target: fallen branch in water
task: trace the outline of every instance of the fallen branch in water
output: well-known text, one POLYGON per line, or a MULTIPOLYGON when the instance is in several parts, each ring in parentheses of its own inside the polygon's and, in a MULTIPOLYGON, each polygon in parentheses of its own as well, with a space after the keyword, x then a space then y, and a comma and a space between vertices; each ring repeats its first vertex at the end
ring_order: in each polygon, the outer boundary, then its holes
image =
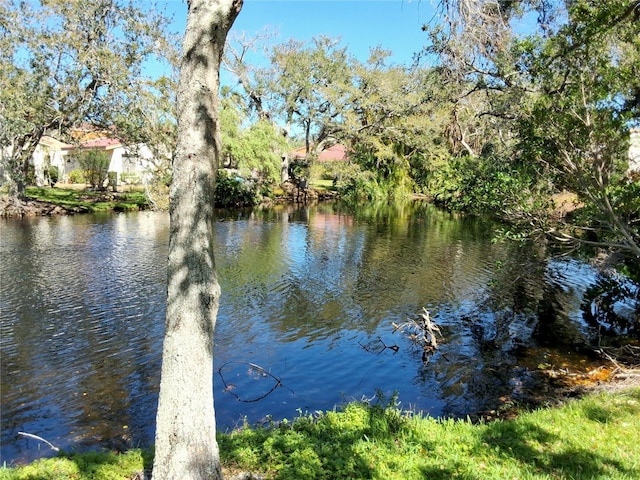
POLYGON ((18 435, 37 440, 38 441, 45 443, 53 450, 59 453, 60 449, 52 444, 52 443, 41 437, 36 435, 24 432, 18 432, 18 435))
POLYGON ((377 355, 381 354, 384 351, 388 349, 393 351, 394 353, 398 352, 400 347, 397 345, 388 345, 384 342, 380 336, 378 336, 377 339, 366 344, 359 343, 362 349, 370 353, 374 353, 377 355))
POLYGON ((609 360, 619 371, 634 370, 640 367, 640 347, 631 345, 627 345, 620 347, 598 347, 594 351, 609 360))
POLYGON ((232 394, 239 402, 248 403, 256 402, 265 398, 273 392, 277 387, 283 387, 294 393, 294 392, 283 384, 280 378, 277 377, 262 367, 253 363, 236 361, 230 361, 222 365, 218 370, 220 376, 224 385, 224 392, 232 394), (253 372, 257 372, 263 377, 271 377, 275 382, 271 389, 262 395, 252 399, 243 399, 237 394, 233 392, 235 385, 226 383, 227 382, 222 371, 226 366, 232 364, 249 365, 249 373, 253 372))
POLYGON ((416 319, 411 319, 404 323, 400 324, 392 323, 394 328, 394 332, 398 330, 407 335, 409 339, 423 348, 423 353, 422 358, 424 362, 428 362, 431 356, 438 348, 437 335, 442 336, 439 326, 431 320, 429 311, 423 307, 423 312, 419 314, 416 319))

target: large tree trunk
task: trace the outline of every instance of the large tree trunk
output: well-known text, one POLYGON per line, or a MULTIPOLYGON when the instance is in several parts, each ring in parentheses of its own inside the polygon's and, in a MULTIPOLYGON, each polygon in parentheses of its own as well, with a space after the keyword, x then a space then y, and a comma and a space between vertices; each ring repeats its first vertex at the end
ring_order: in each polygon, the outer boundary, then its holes
POLYGON ((32 132, 14 141, 11 146, 11 151, 8 157, 5 161, 5 166, 9 175, 9 195, 15 200, 25 200, 25 194, 30 162, 33 156, 39 142, 44 134, 44 128, 34 128, 32 132))
POLYGON ((242 6, 242 0, 190 0, 177 96, 178 134, 170 201, 170 244, 168 266, 168 289, 166 323, 155 441, 156 445, 153 478, 159 480, 222 479, 217 443, 213 397, 213 337, 220 293, 214 263, 212 223, 213 219, 214 184, 220 152, 218 112, 219 69, 226 36, 242 6))

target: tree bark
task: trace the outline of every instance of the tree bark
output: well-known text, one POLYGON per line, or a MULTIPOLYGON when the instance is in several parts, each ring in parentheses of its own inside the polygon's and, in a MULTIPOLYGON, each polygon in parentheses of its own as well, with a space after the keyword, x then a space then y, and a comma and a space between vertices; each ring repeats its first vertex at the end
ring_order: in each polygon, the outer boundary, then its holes
POLYGON ((213 397, 213 338, 220 293, 215 267, 213 248, 213 214, 215 181, 221 149, 218 117, 219 71, 226 36, 242 6, 242 0, 189 0, 186 32, 184 38, 180 76, 177 95, 178 134, 170 197, 170 240, 168 266, 167 308, 159 400, 156 423, 156 444, 153 478, 160 480, 222 479, 216 433, 213 397))

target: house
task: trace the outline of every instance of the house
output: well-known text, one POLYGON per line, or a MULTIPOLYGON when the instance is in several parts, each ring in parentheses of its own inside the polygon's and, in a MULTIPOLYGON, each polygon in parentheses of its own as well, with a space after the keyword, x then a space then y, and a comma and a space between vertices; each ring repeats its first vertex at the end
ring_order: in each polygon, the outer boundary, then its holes
MULTIPOLYGON (((317 161, 323 162, 336 161, 348 161, 348 152, 347 147, 341 144, 335 144, 323 150, 322 150, 318 156, 317 161)), ((306 147, 301 147, 290 153, 290 158, 294 160, 304 160, 306 157, 306 147)))
POLYGON ((74 153, 91 150, 104 152, 109 159, 108 172, 116 172, 118 184, 123 183, 139 183, 143 181, 150 175, 154 168, 154 154, 148 146, 143 144, 126 145, 113 136, 108 135, 108 132, 89 131, 85 129, 79 129, 72 132, 72 137, 79 142, 75 144, 68 144, 49 136, 43 136, 33 154, 32 161, 34 167, 36 184, 41 186, 48 182, 48 166, 58 167, 59 181, 68 183, 70 171, 82 169, 74 153))
POLYGON ((108 171, 117 173, 117 184, 126 183, 140 183, 152 173, 154 166, 154 155, 150 148, 145 144, 125 145, 118 138, 108 137, 100 137, 87 140, 77 145, 68 145, 62 148, 66 153, 64 171, 67 176, 70 171, 81 168, 76 157, 71 154, 86 151, 99 151, 104 153, 109 159, 108 171))
POLYGON ((57 166, 61 179, 64 165, 64 158, 66 154, 64 148, 68 145, 52 137, 48 136, 43 136, 36 147, 32 157, 32 161, 35 173, 35 181, 38 186, 42 186, 47 183, 49 176, 47 170, 49 166, 57 166))
MULTIPOLYGON (((305 147, 301 147, 282 157, 281 177, 282 183, 292 179, 295 180, 293 173, 291 171, 291 166, 297 161, 307 159, 306 149, 305 147)), ((340 144, 335 144, 321 151, 316 160, 319 162, 344 162, 349 160, 347 147, 340 144)))

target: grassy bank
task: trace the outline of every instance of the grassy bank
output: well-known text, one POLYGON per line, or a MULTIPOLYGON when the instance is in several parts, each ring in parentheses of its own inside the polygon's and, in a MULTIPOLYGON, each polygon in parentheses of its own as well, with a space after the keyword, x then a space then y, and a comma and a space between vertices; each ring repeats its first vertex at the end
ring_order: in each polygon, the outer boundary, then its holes
MULTIPOLYGON (((222 459, 228 476, 241 471, 257 472, 266 478, 293 479, 482 479, 638 479, 640 473, 640 388, 621 392, 593 394, 556 408, 544 409, 522 414, 515 419, 476 424, 466 421, 441 420, 405 414, 392 406, 351 403, 342 411, 303 415, 291 422, 284 422, 269 428, 243 429, 219 437, 222 459)), ((150 453, 134 450, 124 455, 104 454, 73 455, 42 461, 15 469, 0 469, 0 479, 130 479, 138 472, 151 467, 150 453)))
POLYGON ((84 189, 69 187, 44 188, 38 187, 27 187, 26 192, 27 198, 41 202, 51 203, 65 208, 71 210, 79 208, 91 212, 116 211, 123 211, 144 209, 149 205, 142 189, 134 189, 124 192, 93 191, 84 189))

